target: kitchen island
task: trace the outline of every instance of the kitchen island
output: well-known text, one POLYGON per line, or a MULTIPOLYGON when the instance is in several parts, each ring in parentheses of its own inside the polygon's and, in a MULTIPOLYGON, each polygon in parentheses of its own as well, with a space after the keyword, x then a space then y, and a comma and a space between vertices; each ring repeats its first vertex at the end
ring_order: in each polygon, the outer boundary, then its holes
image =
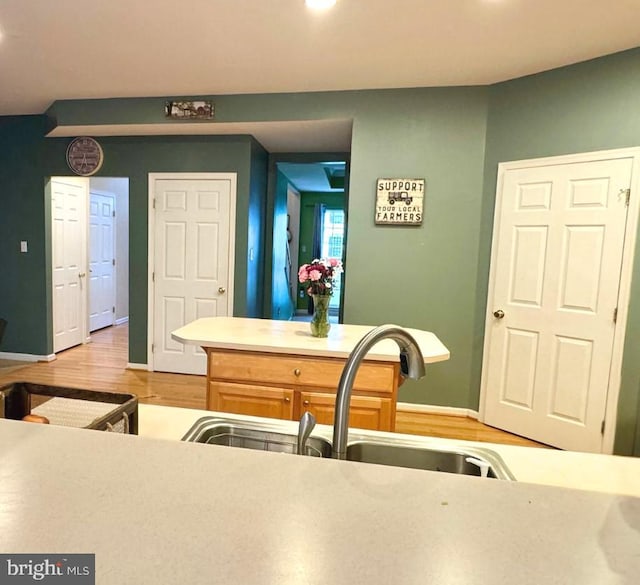
POLYGON ((288 455, 0 420, 0 550, 5 553, 44 552, 95 552, 97 585, 132 583, 159 585, 221 583, 248 585, 270 583, 309 583, 478 585, 537 585, 550 583, 619 585, 636 583, 640 568, 640 498, 333 460, 288 455))
MULTIPOLYGON (((308 323, 302 322, 226 317, 198 319, 173 332, 172 338, 185 344, 202 346, 207 355, 207 383, 206 406, 209 410, 290 420, 298 419, 305 410, 311 412, 319 423, 332 424, 336 390, 345 362, 357 344, 374 327, 354 325, 332 325, 328 338, 315 338, 310 335, 308 323)), ((398 389, 403 380, 400 371, 399 349, 394 341, 386 339, 374 346, 358 370, 351 401, 350 426, 387 431, 394 431, 398 389)), ((449 351, 433 333, 414 329, 406 329, 416 340, 427 364, 449 359, 449 351)))

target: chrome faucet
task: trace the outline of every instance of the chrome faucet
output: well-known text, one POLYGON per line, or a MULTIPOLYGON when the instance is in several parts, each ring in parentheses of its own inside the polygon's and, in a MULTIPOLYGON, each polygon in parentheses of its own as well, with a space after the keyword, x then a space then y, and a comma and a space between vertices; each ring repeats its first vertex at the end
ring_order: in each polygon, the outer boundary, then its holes
POLYGON ((306 455, 306 446, 308 439, 316 424, 316 419, 311 413, 307 411, 302 416, 300 420, 297 439, 297 454, 302 455, 306 455))
POLYGON ((338 385, 335 408, 334 420, 332 457, 336 459, 345 459, 348 434, 348 429, 350 402, 352 390, 357 371, 366 354, 375 344, 384 339, 392 339, 398 344, 400 351, 400 362, 402 376, 414 379, 419 379, 425 375, 424 358, 416 341, 407 331, 395 325, 382 325, 369 332, 356 344, 345 365, 338 385))

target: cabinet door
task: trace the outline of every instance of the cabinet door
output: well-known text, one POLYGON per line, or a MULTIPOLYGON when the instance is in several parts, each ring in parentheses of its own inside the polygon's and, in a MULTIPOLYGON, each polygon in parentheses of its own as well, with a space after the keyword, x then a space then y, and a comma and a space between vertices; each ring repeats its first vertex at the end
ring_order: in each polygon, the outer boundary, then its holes
POLYGON ((247 415, 291 420, 293 416, 293 390, 252 385, 215 382, 209 382, 209 404, 212 410, 247 415))
MULTIPOLYGON (((391 400, 382 398, 351 395, 350 405, 349 428, 356 428, 387 431, 392 430, 391 411, 391 400)), ((307 392, 301 392, 301 414, 306 411, 312 412, 318 424, 334 425, 335 394, 307 392)))

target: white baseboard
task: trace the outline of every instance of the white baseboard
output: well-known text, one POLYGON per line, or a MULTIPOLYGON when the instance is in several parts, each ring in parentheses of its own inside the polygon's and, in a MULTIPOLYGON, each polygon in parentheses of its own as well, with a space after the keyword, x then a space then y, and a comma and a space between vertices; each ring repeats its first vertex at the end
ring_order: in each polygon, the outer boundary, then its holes
POLYGON ((127 317, 123 317, 115 320, 115 326, 120 325, 128 322, 129 318, 128 315, 127 317))
POLYGON ((55 360, 56 358, 55 354, 44 355, 28 354, 22 353, 0 352, 0 358, 4 359, 20 361, 33 362, 50 362, 55 360))
POLYGON ((148 370, 148 366, 147 364, 135 363, 128 363, 127 365, 127 369, 138 370, 148 370))
POLYGON ((478 411, 457 407, 452 407, 432 405, 411 403, 398 402, 397 405, 397 411, 422 413, 437 414, 452 416, 466 417, 478 420, 479 416, 478 411))

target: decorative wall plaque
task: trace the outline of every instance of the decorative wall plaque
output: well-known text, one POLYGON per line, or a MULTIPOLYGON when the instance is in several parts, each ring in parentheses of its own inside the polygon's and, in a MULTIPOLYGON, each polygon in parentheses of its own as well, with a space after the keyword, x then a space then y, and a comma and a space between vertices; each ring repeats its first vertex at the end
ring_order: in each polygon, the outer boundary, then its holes
POLYGON ((170 118, 177 119, 212 119, 214 116, 214 106, 212 101, 194 101, 178 100, 176 101, 167 101, 165 104, 165 115, 170 118))
POLYGON ((377 181, 376 196, 375 223, 382 225, 421 225, 423 218, 423 208, 425 189, 425 179, 397 179, 379 178, 377 181))

